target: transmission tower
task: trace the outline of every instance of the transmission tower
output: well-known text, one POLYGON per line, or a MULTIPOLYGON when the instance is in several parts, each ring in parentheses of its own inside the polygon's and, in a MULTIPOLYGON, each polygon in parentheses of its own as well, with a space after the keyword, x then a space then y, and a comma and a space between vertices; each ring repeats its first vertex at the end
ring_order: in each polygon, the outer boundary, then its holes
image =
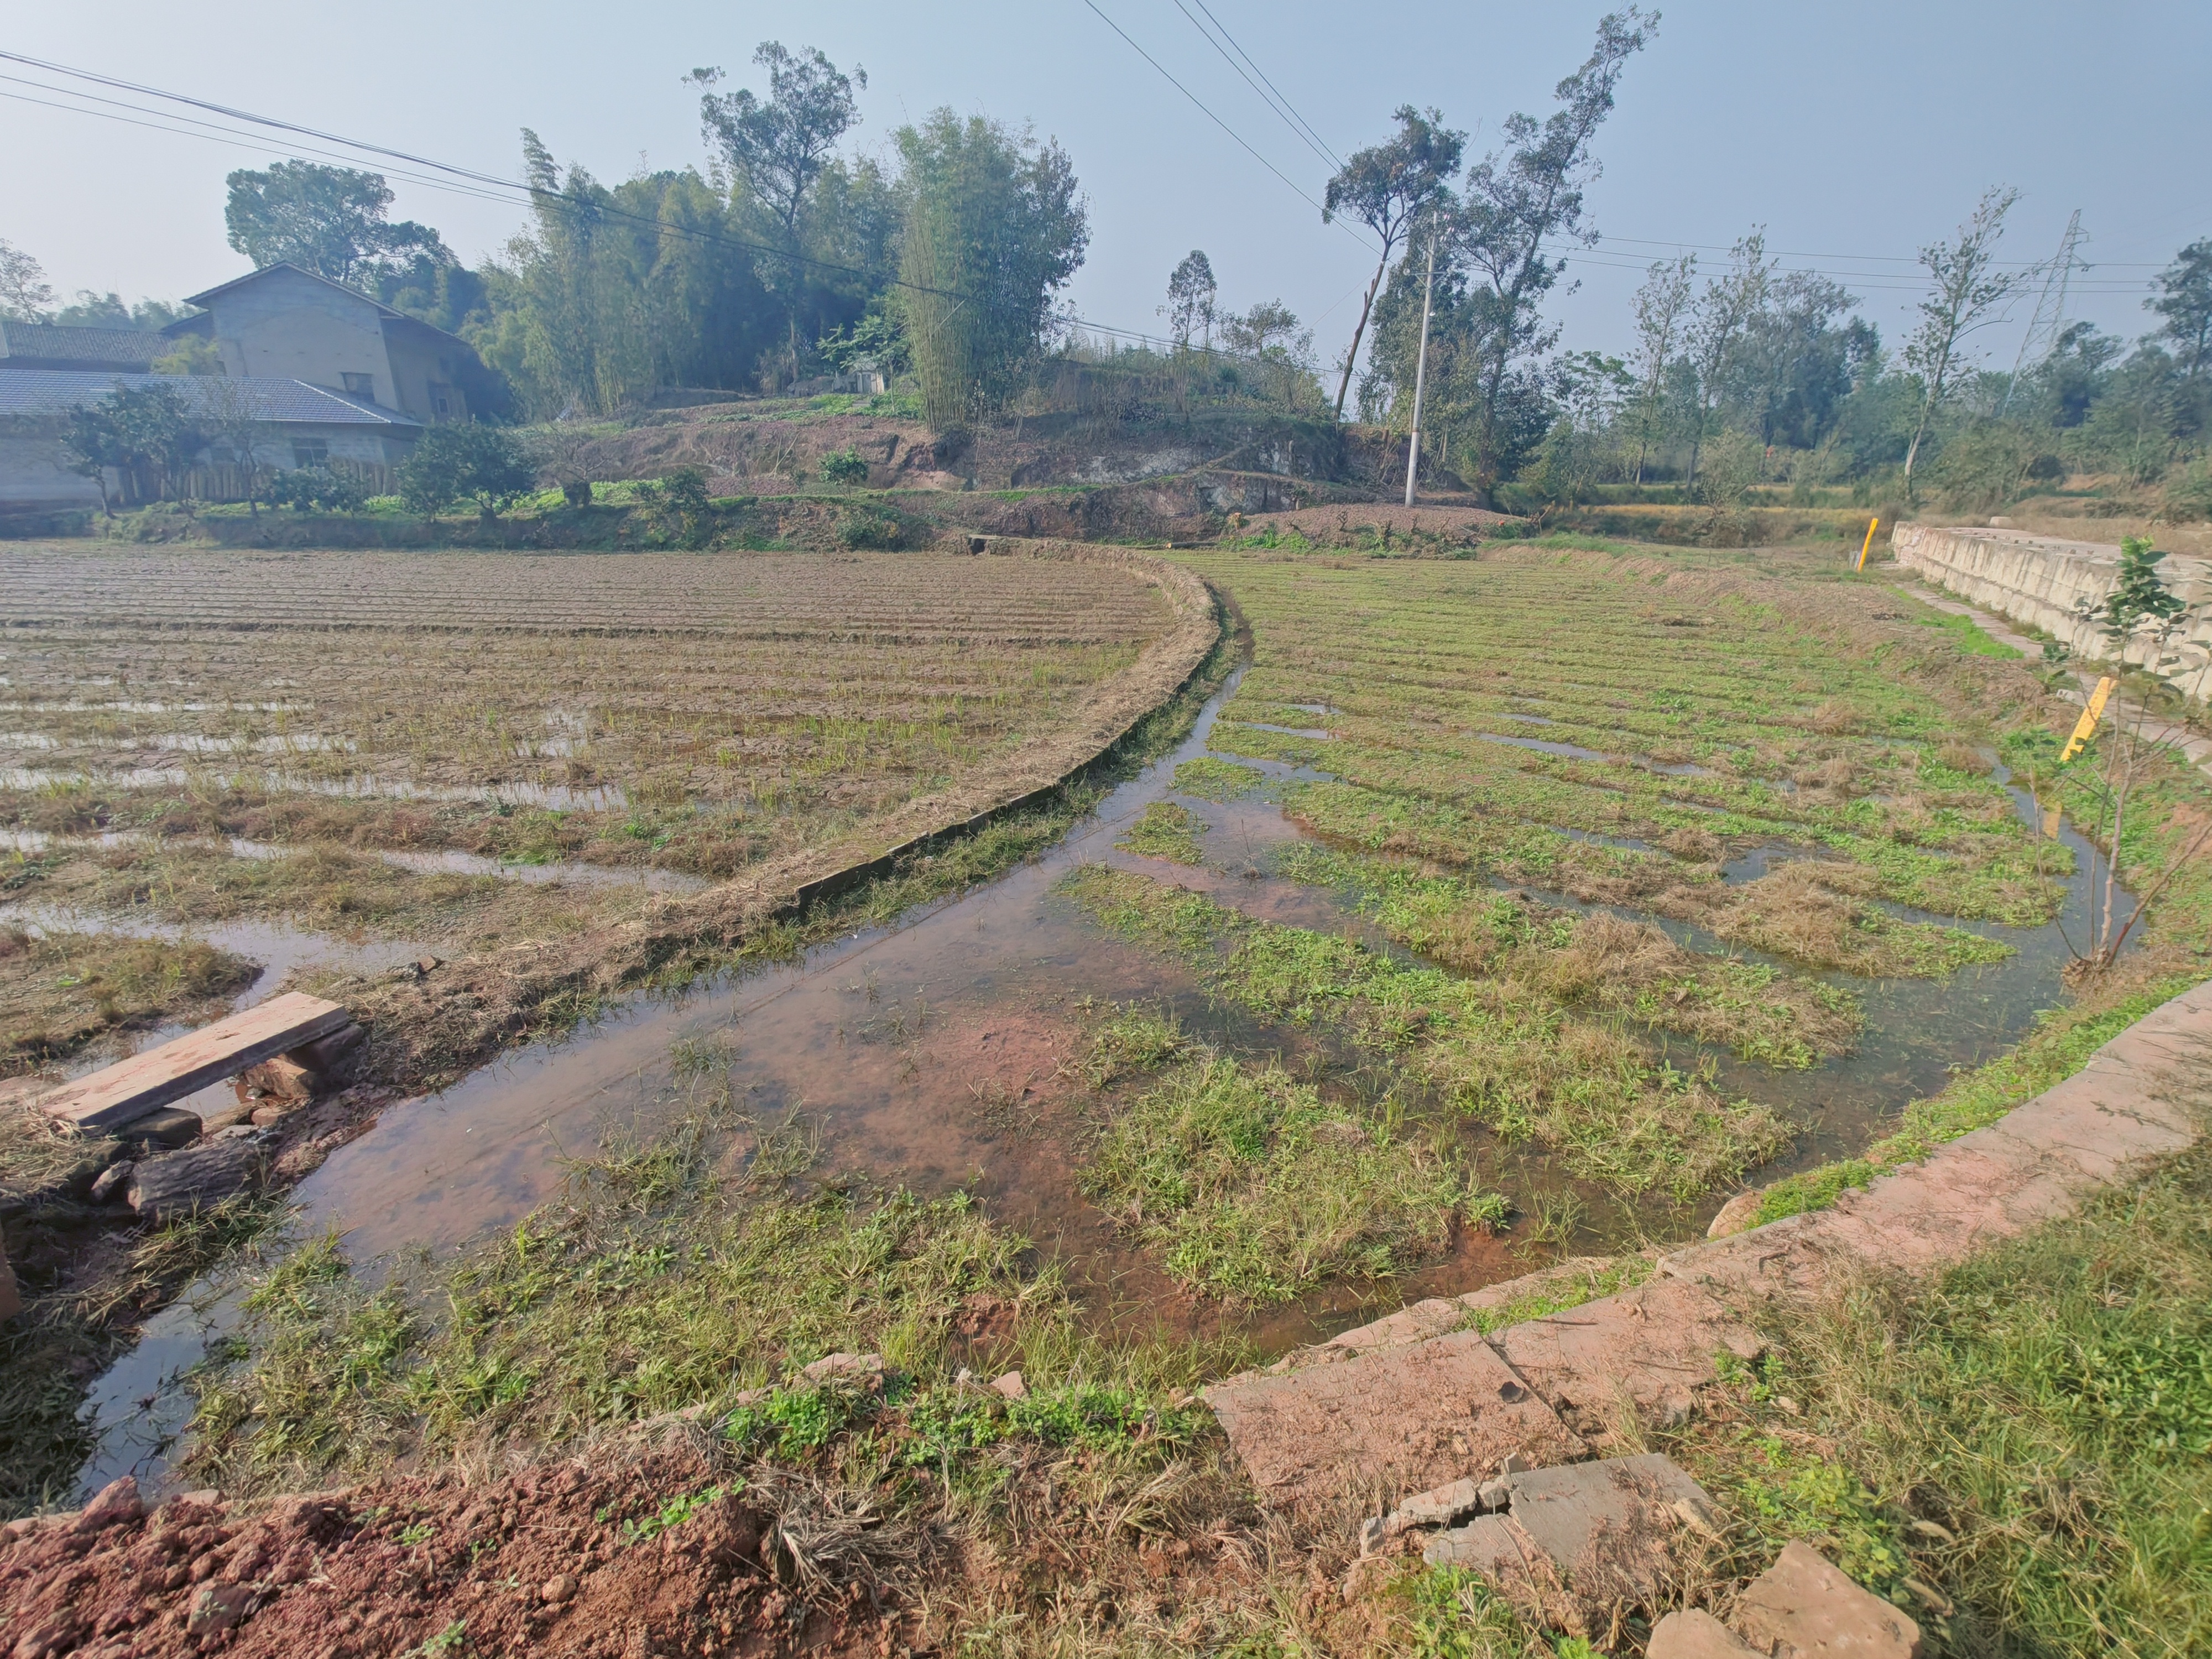
POLYGON ((2025 371, 2040 365, 2055 352, 2063 329, 2070 274, 2075 268, 2088 269, 2078 256, 2079 246, 2085 239, 2081 225, 2081 210, 2072 212, 2054 259, 2045 269, 2045 280, 2033 316, 2022 340, 1999 412, 2004 414, 2025 371))

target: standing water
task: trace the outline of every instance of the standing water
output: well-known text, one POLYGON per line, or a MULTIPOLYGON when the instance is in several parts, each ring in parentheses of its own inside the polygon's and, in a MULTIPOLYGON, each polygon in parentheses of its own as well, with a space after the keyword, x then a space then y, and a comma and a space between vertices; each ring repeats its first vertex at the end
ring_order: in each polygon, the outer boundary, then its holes
MULTIPOLYGON (((1283 1310, 1243 1316, 1190 1297, 1078 1193, 1073 1138, 1035 1130, 1048 1106, 1066 1100, 1087 1009, 1133 1000, 1169 1010, 1192 1034, 1244 1054, 1325 1065, 1334 1059, 1311 1034, 1272 1026, 1212 1001, 1188 969, 1099 930, 1054 887, 1079 862, 1097 860, 1165 877, 1260 919, 1341 933, 1391 950, 1337 893, 1274 878, 1271 852, 1299 835, 1271 804, 1176 799, 1206 823, 1205 866, 1167 866, 1116 848, 1115 841, 1149 805, 1170 797, 1177 765, 1199 756, 1242 671, 1206 704, 1186 740, 1107 795, 1094 815, 1048 854, 972 890, 814 949, 790 965, 726 977, 680 996, 647 996, 564 1038, 526 1046, 441 1093, 395 1105, 293 1191, 303 1231, 338 1231, 356 1264, 415 1248, 449 1248, 517 1221, 558 1189, 567 1154, 593 1152, 610 1131, 650 1135, 671 1111, 675 1052, 726 1057, 746 1112, 763 1123, 798 1111, 819 1137, 826 1165, 928 1194, 964 1188, 1057 1260, 1097 1316, 1192 1334, 1231 1329, 1266 1351, 1316 1339, 1373 1314, 1376 1303, 1463 1290, 1528 1270, 1508 1241, 1466 1232, 1446 1258, 1389 1285, 1337 1283, 1283 1310)), ((2058 922, 2041 928, 1978 927, 2016 946, 2009 960, 1939 981, 1850 981, 1863 998, 1869 1024, 1855 1052, 1808 1073, 1775 1073, 1716 1054, 1726 1087, 1784 1109, 1802 1127, 1798 1146, 1762 1178, 1856 1150, 1905 1103, 2010 1046, 2058 995, 2066 932, 2081 940, 2096 861, 2069 830, 2076 865, 2058 922)), ((100 1438, 82 1475, 88 1492, 125 1471, 157 1479, 191 1410, 179 1376, 237 1316, 237 1292, 204 1282, 148 1325, 139 1345, 95 1382, 84 1410, 100 1438)), ((1563 1184, 1539 1157, 1484 1144, 1485 1176, 1510 1190, 1563 1184)), ((1705 1211, 1658 1211, 1621 1223, 1680 1234, 1701 1224, 1705 1211)), ((1326 777, 1312 768, 1245 762, 1278 782, 1326 777)), ((1757 849, 1731 878, 1748 879, 1782 849, 1757 849)), ((1662 924, 1698 949, 1723 948, 1678 924, 1662 924)), ((1706 1052, 1676 1038, 1670 1048, 1693 1062, 1706 1052)))

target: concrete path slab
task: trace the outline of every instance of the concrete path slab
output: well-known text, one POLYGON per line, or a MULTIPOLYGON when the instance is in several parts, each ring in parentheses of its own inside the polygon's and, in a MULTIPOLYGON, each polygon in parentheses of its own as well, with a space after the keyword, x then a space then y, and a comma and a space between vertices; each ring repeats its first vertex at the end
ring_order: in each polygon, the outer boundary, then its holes
POLYGON ((1568 1462, 1587 1455, 1588 1447, 1479 1334, 1470 1330, 1332 1364, 1234 1378, 1203 1393, 1262 1492, 1273 1502, 1298 1505, 1350 1495, 1392 1498, 1495 1470, 1510 1453, 1520 1452, 1538 1465, 1568 1462))

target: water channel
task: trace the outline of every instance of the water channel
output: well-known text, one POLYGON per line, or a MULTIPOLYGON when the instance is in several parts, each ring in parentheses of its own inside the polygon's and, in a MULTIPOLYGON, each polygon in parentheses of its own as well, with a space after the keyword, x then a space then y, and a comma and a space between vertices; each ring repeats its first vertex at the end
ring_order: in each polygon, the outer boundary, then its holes
MULTIPOLYGON (((1190 1032, 1252 1058, 1276 1055, 1348 1087, 1378 1086, 1373 1071, 1309 1033, 1268 1024, 1212 1001, 1190 971, 1095 927, 1054 885, 1079 861, 1102 860, 1178 883, 1258 918, 1345 934, 1394 951, 1344 897, 1275 876, 1273 853, 1299 835, 1270 801, 1176 799, 1207 823, 1203 867, 1137 858, 1113 844, 1146 807, 1170 795, 1176 766, 1203 754, 1233 678, 1177 748, 1109 793, 1096 813, 1046 854, 971 890, 817 948, 789 965, 722 979, 678 997, 645 996, 569 1036, 520 1048, 441 1093, 396 1104, 293 1190, 303 1236, 335 1227, 362 1267, 404 1251, 448 1249, 519 1219, 559 1188, 564 1154, 593 1151, 610 1132, 647 1133, 672 1109, 673 1048, 726 1054, 746 1110, 764 1122, 799 1111, 820 1137, 823 1165, 932 1194, 965 1188, 1058 1261, 1096 1318, 1193 1334, 1233 1330, 1267 1351, 1315 1339, 1410 1299, 1468 1290, 1528 1269, 1516 1238, 1464 1231, 1448 1255, 1394 1282, 1331 1285, 1291 1307, 1247 1316, 1189 1297, 1076 1192, 1079 1086, 1066 1073, 1099 1003, 1140 1001, 1170 1010, 1190 1032)), ((2057 922, 2033 929, 1968 924, 2015 946, 2013 957, 1942 981, 1866 981, 1833 975, 1863 998, 1869 1026, 1854 1052, 1806 1073, 1771 1072, 1677 1037, 1664 1045, 1679 1067, 1711 1057, 1725 1089, 1773 1104, 1801 1129, 1796 1145, 1755 1180, 1857 1151, 1905 1103, 2017 1042, 2038 1012, 2059 1001, 2065 931, 2082 940, 2095 859, 2069 829, 2075 866, 2057 922)), ((191 1413, 178 1377, 236 1317, 236 1289, 203 1282, 146 1325, 140 1343, 94 1383, 84 1410, 100 1440, 82 1478, 88 1492, 122 1471, 158 1479, 191 1413)), ((1584 1249, 1625 1243, 1638 1231, 1693 1237, 1726 1193, 1696 1208, 1630 1210, 1592 1198, 1584 1249)), ((1481 1130, 1468 1128, 1485 1181, 1522 1200, 1569 1184, 1540 1152, 1502 1149, 1481 1130)), ((1741 882, 1809 848, 1777 844, 1747 849, 1723 874, 1741 882)), ((1278 782, 1325 778, 1315 768, 1246 761, 1278 782)), ((1693 949, 1727 949, 1680 923, 1660 924, 1693 949)), ((734 1169, 751 1149, 741 1133, 725 1154, 734 1169)))

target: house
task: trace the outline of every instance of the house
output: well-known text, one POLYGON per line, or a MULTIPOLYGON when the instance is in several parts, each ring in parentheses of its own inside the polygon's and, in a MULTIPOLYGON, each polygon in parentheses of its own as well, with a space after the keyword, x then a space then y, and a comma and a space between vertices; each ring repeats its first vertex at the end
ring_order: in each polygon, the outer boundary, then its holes
POLYGON ((0 320, 0 369, 146 373, 153 361, 173 349, 173 343, 156 331, 125 328, 70 326, 0 320))
POLYGON ((233 377, 292 380, 338 392, 404 415, 423 425, 489 414, 495 383, 471 346, 458 337, 374 301, 362 293, 289 264, 279 263, 192 296, 186 302, 204 309, 162 331, 172 340, 195 334, 212 340, 233 377))
MULTIPOLYGON (((0 363, 0 514, 100 507, 103 499, 100 483, 72 470, 60 440, 71 410, 99 402, 118 386, 165 386, 176 389, 189 412, 216 421, 234 411, 254 422, 252 458, 261 471, 343 462, 377 477, 405 459, 423 424, 392 410, 299 380, 261 377, 182 376, 22 369, 0 363)), ((200 457, 200 466, 211 475, 199 492, 220 500, 240 492, 221 487, 225 472, 235 473, 240 456, 211 445, 200 457)), ((109 493, 115 494, 121 482, 110 473, 109 493)))
POLYGON ((465 341, 348 288, 290 264, 274 264, 189 298, 201 311, 159 331, 0 323, 0 514, 47 514, 100 505, 100 484, 70 470, 60 441, 71 409, 100 402, 118 385, 168 384, 213 425, 245 412, 259 428, 246 469, 232 450, 212 443, 197 459, 192 492, 211 500, 237 499, 252 473, 331 463, 348 464, 380 491, 425 426, 497 412, 504 388, 465 341), (222 375, 151 376, 150 364, 191 336, 210 342, 224 366, 222 375))

